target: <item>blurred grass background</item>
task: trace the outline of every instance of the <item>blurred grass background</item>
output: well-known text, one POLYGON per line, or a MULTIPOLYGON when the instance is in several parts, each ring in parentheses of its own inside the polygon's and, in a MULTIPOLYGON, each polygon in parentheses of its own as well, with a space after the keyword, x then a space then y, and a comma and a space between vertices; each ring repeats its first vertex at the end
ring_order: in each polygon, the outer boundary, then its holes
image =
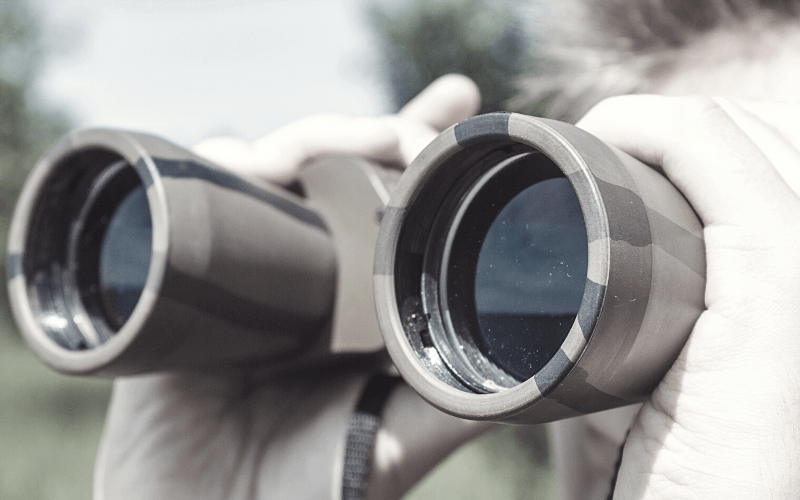
MULTIPOLYGON (((111 388, 111 380, 65 376, 52 371, 35 358, 20 338, 10 318, 5 287, 0 287, 0 500, 75 500, 91 498, 92 472, 111 388)), ((517 19, 510 7, 515 3, 477 0, 454 0, 432 3, 416 0, 398 3, 365 2, 365 14, 381 48, 383 65, 380 69, 392 105, 398 108, 436 77, 454 71, 469 75, 479 83, 485 98, 483 111, 499 110, 513 94, 512 78, 532 64, 531 54, 525 52, 517 19)), ((5 275, 7 229, 16 198, 27 173, 44 150, 71 127, 71 120, 60 111, 39 107, 32 91, 48 54, 55 48, 41 26, 35 4, 28 0, 1 0, 0 5, 0 242, 2 246, 0 271, 5 275)), ((556 499, 555 485, 547 452, 544 427, 504 427, 460 449, 407 495, 406 499, 556 499)))
POLYGON ((0 336, 0 497, 4 500, 74 500, 91 498, 92 467, 101 432, 112 382, 103 379, 70 377, 58 374, 43 365, 5 325, 0 336))
POLYGON ((520 427, 502 426, 497 430, 459 449, 407 494, 405 500, 451 499, 456 500, 515 500, 519 499, 536 500, 553 500, 559 498, 547 450, 545 426, 532 426, 520 427))

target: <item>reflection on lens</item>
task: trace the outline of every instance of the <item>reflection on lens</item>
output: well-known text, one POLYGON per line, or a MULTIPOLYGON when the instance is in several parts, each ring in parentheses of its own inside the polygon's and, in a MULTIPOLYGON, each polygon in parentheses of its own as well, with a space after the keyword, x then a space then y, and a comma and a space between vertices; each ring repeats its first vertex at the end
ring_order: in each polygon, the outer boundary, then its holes
POLYGON ((568 180, 562 177, 538 182, 518 194, 506 205, 493 222, 480 249, 475 277, 475 303, 479 329, 479 340, 487 357, 521 380, 527 380, 542 368, 558 351, 574 321, 582 300, 586 280, 588 260, 588 245, 584 221, 578 199, 568 180))
POLYGON ((125 196, 115 211, 109 223, 102 241, 100 252, 98 276, 99 280, 101 300, 108 320, 115 329, 120 328, 130 316, 138 301, 144 288, 150 263, 152 240, 152 224, 150 211, 144 188, 140 185, 125 196))

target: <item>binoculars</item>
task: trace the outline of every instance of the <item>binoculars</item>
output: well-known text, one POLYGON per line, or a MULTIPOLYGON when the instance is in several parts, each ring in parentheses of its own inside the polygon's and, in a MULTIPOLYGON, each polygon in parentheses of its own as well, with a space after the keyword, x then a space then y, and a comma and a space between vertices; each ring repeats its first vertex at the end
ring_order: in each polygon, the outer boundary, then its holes
POLYGON ((700 220, 679 192, 657 171, 570 124, 510 113, 495 113, 473 117, 441 133, 402 173, 358 158, 334 156, 318 160, 303 170, 291 190, 243 178, 164 140, 149 135, 111 130, 84 130, 71 133, 41 159, 23 187, 9 233, 9 287, 12 310, 25 340, 46 363, 63 372, 115 376, 167 370, 217 369, 245 365, 279 373, 348 360, 357 363, 388 353, 405 381, 434 406, 459 417, 513 423, 541 423, 639 402, 650 394, 677 357, 704 306, 705 254, 700 220))

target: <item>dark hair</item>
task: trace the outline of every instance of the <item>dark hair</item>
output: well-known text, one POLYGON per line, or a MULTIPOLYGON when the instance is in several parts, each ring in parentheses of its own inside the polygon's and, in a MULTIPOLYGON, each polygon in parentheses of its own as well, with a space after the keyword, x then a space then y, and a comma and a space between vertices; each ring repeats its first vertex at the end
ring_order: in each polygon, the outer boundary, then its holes
POLYGON ((675 65, 683 50, 702 37, 718 29, 730 29, 756 22, 772 25, 795 21, 800 17, 800 0, 558 0, 545 7, 537 6, 528 18, 535 20, 530 27, 536 42, 539 63, 534 74, 524 77, 518 81, 519 93, 509 104, 513 109, 538 108, 548 117, 574 122, 599 101, 609 96, 642 92, 652 81, 675 65))

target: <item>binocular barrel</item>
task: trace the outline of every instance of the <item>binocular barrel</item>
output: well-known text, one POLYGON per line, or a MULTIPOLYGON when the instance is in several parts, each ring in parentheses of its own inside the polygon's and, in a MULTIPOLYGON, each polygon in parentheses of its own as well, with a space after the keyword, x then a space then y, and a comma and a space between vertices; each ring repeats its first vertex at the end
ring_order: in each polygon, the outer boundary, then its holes
POLYGON ((545 422, 630 404, 646 399, 675 360, 704 306, 705 257, 701 222, 679 192, 661 174, 576 127, 560 122, 504 113, 475 116, 443 133, 415 159, 396 187, 384 215, 376 249, 374 282, 378 317, 390 355, 406 381, 434 406, 459 417, 517 423, 545 422))
POLYGON ((56 369, 72 373, 128 374, 175 368, 195 367, 251 359, 283 359, 309 349, 329 321, 336 293, 337 270, 336 253, 325 221, 301 198, 283 190, 245 180, 163 140, 147 135, 107 130, 85 130, 72 133, 40 160, 23 188, 11 226, 9 242, 9 282, 12 310, 25 338, 39 356, 56 369))
POLYGON ((323 160, 299 174, 304 196, 241 178, 163 140, 148 135, 108 130, 85 130, 72 133, 41 159, 25 184, 13 218, 9 238, 9 286, 12 311, 27 342, 44 361, 63 372, 117 375, 256 362, 262 367, 302 368, 347 354, 378 353, 385 346, 404 379, 434 406, 462 418, 538 424, 645 400, 672 365, 704 307, 705 255, 701 222, 677 189, 660 173, 570 124, 499 112, 469 119, 438 135, 397 182, 393 172, 358 159, 337 156, 323 160))

